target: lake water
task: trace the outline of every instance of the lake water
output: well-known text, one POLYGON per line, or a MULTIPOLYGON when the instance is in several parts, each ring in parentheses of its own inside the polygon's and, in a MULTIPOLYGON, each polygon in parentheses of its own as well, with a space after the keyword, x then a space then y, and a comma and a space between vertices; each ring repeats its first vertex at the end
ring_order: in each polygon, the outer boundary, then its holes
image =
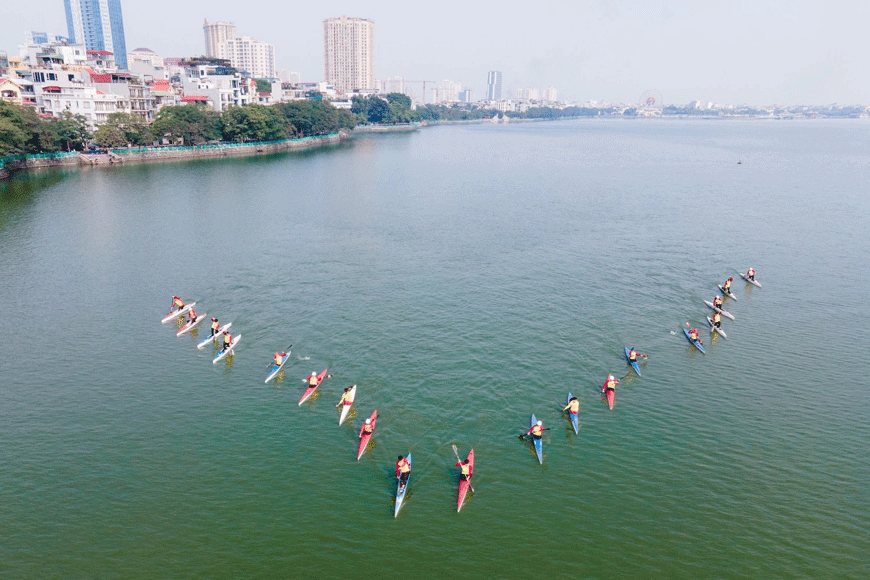
POLYGON ((870 409, 866 291, 870 278, 870 125, 865 121, 587 121, 438 127, 402 134, 361 135, 332 149, 249 158, 31 173, 0 184, 0 328, 5 339, 0 369, 0 576, 8 578, 588 578, 870 578, 870 409), (175 324, 159 324, 175 293, 243 335, 234 356, 212 365, 213 348, 195 349, 208 328, 177 338, 175 324), (728 340, 709 336, 704 303, 732 275, 737 301, 725 300, 736 321, 722 319, 728 340), (476 451, 475 492, 456 514, 457 473, 451 445, 476 451), (414 460, 410 486, 398 519, 393 517, 395 457, 410 451, 414 460), (544 465, 518 437, 533 412, 545 422, 544 465), (374 408, 380 413, 372 447, 356 461, 357 431, 374 408), (314 399, 298 406, 306 375, 328 367, 332 374, 314 399), (291 360, 276 381, 264 384, 272 353, 293 343, 291 360), (339 428, 337 404, 343 386, 359 386, 351 419, 339 428), (570 389, 581 401, 579 436, 559 411, 570 389), (609 371, 622 378, 612 411, 597 392, 609 371), (627 373, 623 346, 649 354, 640 378, 627 373), (700 328, 707 355, 692 349, 681 332, 686 321, 700 328), (749 287, 736 274, 752 266, 764 288, 749 287))

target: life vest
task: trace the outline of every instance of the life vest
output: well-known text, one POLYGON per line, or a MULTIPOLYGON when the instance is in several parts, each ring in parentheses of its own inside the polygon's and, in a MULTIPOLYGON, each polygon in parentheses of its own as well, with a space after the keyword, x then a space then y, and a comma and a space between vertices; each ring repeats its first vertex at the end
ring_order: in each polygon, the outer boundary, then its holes
POLYGON ((637 358, 637 354, 634 350, 630 350, 632 351, 629 351, 629 360, 633 362, 636 362, 637 358))
POLYGON ((697 332, 698 331, 691 331, 690 334, 690 338, 695 341, 697 341, 699 336, 697 332))
POLYGON ((373 431, 373 425, 370 423, 366 424, 364 424, 362 432, 364 433, 362 434, 371 434, 373 431))
POLYGON ((615 390, 615 387, 618 382, 614 379, 607 381, 606 386, 605 388, 615 390))
POLYGON ((723 300, 719 298, 716 299, 715 298, 713 303, 715 307, 719 308, 723 304, 723 300))
POLYGON ((569 402, 569 412, 573 414, 577 414, 579 411, 579 402, 578 400, 574 400, 569 402))
POLYGON ((460 465, 462 475, 466 476, 467 477, 471 475, 470 466, 470 464, 462 463, 460 465))
POLYGON ((317 376, 312 374, 309 378, 309 386, 312 387, 317 386, 318 384, 317 376))
POLYGON ((227 346, 231 344, 232 340, 232 336, 229 334, 225 334, 224 339, 224 345, 227 346))
POLYGON ((219 322, 216 320, 215 319, 212 323, 211 328, 216 331, 219 327, 219 322))
POLYGON ((723 285, 723 287, 726 291, 730 289, 731 282, 729 281, 731 280, 726 280, 723 285))
POLYGON ((720 322, 721 321, 721 317, 720 313, 716 312, 715 312, 713 316, 713 322, 716 323, 720 322))
POLYGON ((532 434, 537 436, 541 436, 543 432, 543 426, 537 425, 537 424, 532 427, 531 432, 532 434))
POLYGON ((403 458, 402 460, 397 462, 397 473, 406 473, 410 471, 410 466, 408 462, 407 458, 403 458))
POLYGON ((275 363, 276 365, 280 365, 283 360, 283 356, 278 352, 276 352, 274 356, 275 363))
POLYGON ((188 316, 190 321, 195 321, 197 317, 196 313, 194 309, 191 309, 188 316))
POLYGON ((756 272, 752 269, 750 269, 747 273, 747 277, 752 278, 754 277, 755 273, 756 272))
POLYGON ((175 298, 174 303, 177 307, 182 308, 184 307, 184 302, 179 298, 175 298))

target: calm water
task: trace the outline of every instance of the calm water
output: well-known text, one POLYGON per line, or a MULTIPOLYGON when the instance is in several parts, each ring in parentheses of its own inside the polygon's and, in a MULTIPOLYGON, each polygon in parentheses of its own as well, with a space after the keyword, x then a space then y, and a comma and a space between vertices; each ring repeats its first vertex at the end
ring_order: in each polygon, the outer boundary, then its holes
POLYGON ((0 574, 6 578, 378 578, 467 577, 494 578, 867 578, 870 574, 870 410, 866 292, 870 277, 870 125, 863 121, 827 122, 574 122, 430 128, 410 134, 358 136, 349 144, 315 152, 254 158, 31 174, 0 185, 0 330, 6 339, 0 369, 0 574), (176 337, 173 324, 159 324, 176 293, 243 335, 234 357, 212 365, 213 350, 194 348, 203 335, 176 337), (753 266, 762 289, 735 282, 736 301, 725 302, 737 321, 722 320, 729 339, 712 339, 702 325, 717 284, 753 266), (625 376, 624 345, 649 354, 642 376, 623 379, 611 412, 596 391, 608 373, 625 376), (476 452, 475 492, 457 515, 453 444, 476 452), (393 519, 394 461, 413 450, 414 470, 402 512, 393 519), (544 465, 518 437, 533 412, 545 421, 544 465), (380 412, 373 447, 356 462, 356 431, 374 408, 380 412), (328 367, 333 374, 316 399, 298 407, 305 375, 328 367), (276 382, 264 385, 271 353, 293 342, 292 359, 276 382), (339 428, 334 404, 349 384, 359 385, 354 414, 339 428), (568 389, 581 399, 580 435, 558 411, 568 389), (692 350, 680 331, 685 320, 702 329, 707 355, 692 350))

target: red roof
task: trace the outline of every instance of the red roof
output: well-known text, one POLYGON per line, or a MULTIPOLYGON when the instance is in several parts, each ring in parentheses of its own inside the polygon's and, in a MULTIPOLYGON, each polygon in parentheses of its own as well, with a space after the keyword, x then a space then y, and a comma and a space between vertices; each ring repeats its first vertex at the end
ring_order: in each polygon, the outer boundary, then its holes
POLYGON ((109 51, 101 50, 89 50, 88 49, 87 54, 108 55, 113 55, 113 53, 109 51))
POLYGON ((271 92, 259 92, 258 94, 262 96, 271 95, 271 92))
POLYGON ((112 83, 112 77, 110 73, 98 73, 91 71, 89 71, 91 79, 91 82, 98 83, 112 83))
POLYGON ((61 90, 59 86, 46 86, 42 88, 43 92, 60 92, 61 90))
POLYGON ((187 96, 180 97, 182 102, 192 102, 207 101, 211 99, 207 96, 195 95, 191 95, 187 96))

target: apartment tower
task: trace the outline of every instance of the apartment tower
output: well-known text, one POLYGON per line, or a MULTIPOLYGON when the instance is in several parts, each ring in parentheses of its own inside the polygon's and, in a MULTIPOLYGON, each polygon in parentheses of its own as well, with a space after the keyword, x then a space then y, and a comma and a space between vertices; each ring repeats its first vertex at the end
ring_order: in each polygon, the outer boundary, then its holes
POLYGON ((87 50, 103 50, 113 53, 115 62, 120 69, 127 69, 127 55, 121 6, 120 0, 64 0, 69 39, 70 43, 84 44, 87 50))
POLYGON ((375 89, 374 66, 374 22, 367 19, 342 16, 324 20, 324 69, 326 82, 334 86, 336 90, 348 92, 357 89, 375 89))
POLYGON ((235 37, 235 24, 224 22, 216 22, 210 23, 205 18, 203 28, 205 40, 205 55, 209 57, 227 59, 226 48, 225 41, 229 40, 235 37))
POLYGON ((491 71, 488 73, 487 90, 487 100, 492 101, 496 101, 500 99, 502 94, 502 71, 491 71))

